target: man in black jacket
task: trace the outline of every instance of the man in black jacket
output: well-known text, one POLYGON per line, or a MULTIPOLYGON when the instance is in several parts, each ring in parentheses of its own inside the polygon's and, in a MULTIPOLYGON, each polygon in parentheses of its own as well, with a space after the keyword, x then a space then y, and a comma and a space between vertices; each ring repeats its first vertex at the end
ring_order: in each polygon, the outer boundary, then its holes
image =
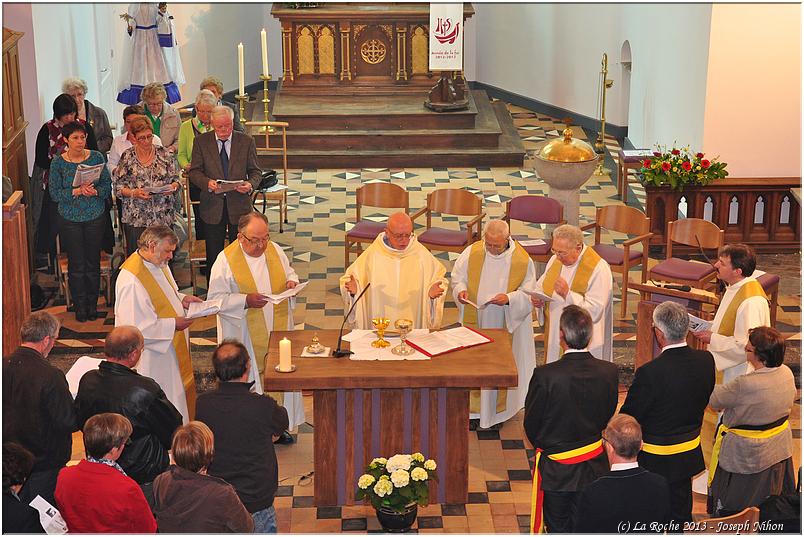
POLYGON ((198 396, 196 408, 196 419, 207 424, 214 434, 215 456, 208 470, 209 474, 223 479, 232 485, 243 503, 254 519, 256 533, 276 533, 275 513, 273 502, 278 485, 278 467, 272 436, 280 434, 288 428, 289 422, 286 409, 280 406, 271 397, 250 392, 253 382, 248 382, 250 358, 244 345, 236 340, 224 340, 213 353, 212 360, 219 383, 218 389, 198 396))
POLYGON ((81 379, 76 399, 76 408, 78 420, 81 428, 91 416, 103 413, 118 413, 129 419, 134 429, 129 442, 117 462, 130 477, 140 484, 147 498, 151 498, 152 483, 155 477, 167 469, 173 432, 182 424, 182 417, 156 381, 133 370, 140 358, 145 343, 139 329, 133 326, 118 326, 107 335, 104 348, 105 360, 100 363, 98 370, 87 372, 81 379))
POLYGON ((641 425, 645 444, 638 460, 642 467, 665 477, 670 487, 672 514, 675 521, 692 522, 692 501, 691 478, 706 469, 700 445, 700 432, 704 413, 715 384, 715 362, 710 352, 690 348, 685 344, 690 320, 684 306, 671 302, 664 302, 655 308, 653 314, 654 331, 662 352, 658 357, 636 370, 635 376, 621 411, 634 417, 641 425))
POLYGON ((27 503, 38 494, 55 506, 54 494, 58 472, 70 460, 72 448, 72 432, 77 430, 75 411, 65 374, 47 362, 46 358, 55 344, 60 326, 58 319, 47 312, 34 312, 24 321, 21 330, 21 346, 3 360, 3 442, 17 442, 33 453, 35 460, 32 472, 20 493, 21 499, 27 503))
POLYGON ((642 436, 639 423, 630 415, 619 413, 610 420, 602 436, 607 457, 611 466, 611 471, 587 486, 581 493, 573 530, 574 533, 664 533, 669 530, 680 531, 682 526, 677 520, 670 528, 670 503, 668 485, 663 477, 639 467, 637 457, 642 446, 642 436))
POLYGON ((528 438, 537 452, 534 486, 543 491, 543 506, 537 503, 531 524, 533 531, 540 532, 544 525, 550 533, 571 532, 571 528, 580 490, 606 472, 609 468, 601 440, 601 433, 617 407, 618 369, 613 363, 597 359, 586 350, 592 335, 593 323, 590 314, 578 306, 571 305, 564 308, 560 318, 560 345, 564 352, 560 360, 535 369, 529 387, 525 404, 524 427, 528 438))

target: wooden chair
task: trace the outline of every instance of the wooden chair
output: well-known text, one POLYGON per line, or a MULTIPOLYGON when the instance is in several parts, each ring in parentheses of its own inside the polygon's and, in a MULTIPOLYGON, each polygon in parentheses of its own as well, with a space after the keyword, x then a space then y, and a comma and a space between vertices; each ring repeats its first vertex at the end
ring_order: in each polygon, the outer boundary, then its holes
MULTIPOLYGON (((545 196, 535 195, 521 195, 513 198, 506 203, 506 210, 503 218, 511 227, 511 220, 537 224, 560 225, 565 223, 562 204, 556 200, 545 196)), ((544 244, 522 246, 535 262, 547 263, 551 257, 552 239, 546 236, 542 238, 544 244)), ((534 240, 526 235, 517 235, 511 230, 512 237, 517 241, 534 240)))
POLYGON ((756 507, 749 507, 731 516, 715 518, 703 519, 694 524, 692 529, 686 530, 685 533, 702 533, 713 534, 717 533, 736 534, 751 534, 758 533, 758 526, 760 515, 760 510, 756 507))
POLYGON ((418 241, 430 250, 443 251, 461 252, 468 246, 481 238, 482 230, 482 220, 486 215, 482 211, 482 198, 464 189, 454 188, 450 189, 439 189, 428 193, 426 206, 412 215, 412 221, 422 215, 426 215, 426 230, 418 236, 418 241), (466 223, 466 230, 454 230, 432 226, 432 213, 474 217, 466 223))
POLYGON ((756 277, 757 281, 762 285, 763 289, 770 300, 770 312, 771 326, 775 327, 777 317, 778 299, 780 276, 769 273, 765 273, 756 277))
POLYGON ((186 174, 182 171, 180 175, 183 186, 183 203, 188 225, 187 236, 187 242, 188 259, 190 266, 190 277, 194 296, 197 292, 196 267, 199 271, 206 266, 206 245, 204 240, 197 240, 194 236, 195 230, 193 221, 195 217, 192 205, 199 205, 201 201, 193 201, 190 199, 189 184, 189 179, 186 174))
POLYGON ((688 218, 668 222, 666 233, 667 238, 666 259, 650 269, 650 279, 685 284, 702 289, 715 287, 717 270, 710 264, 684 260, 672 257, 673 244, 677 243, 705 250, 714 250, 715 254, 724 243, 724 232, 715 224, 706 220, 695 218, 688 218))
POLYGON ((619 205, 612 205, 596 208, 596 221, 580 228, 583 230, 595 229, 595 238, 593 248, 601 257, 609 263, 611 270, 622 274, 621 295, 621 317, 626 316, 628 295, 629 273, 630 268, 641 264, 642 268, 640 283, 645 283, 647 278, 649 243, 653 235, 650 231, 650 219, 640 209, 619 205), (629 235, 637 235, 622 243, 622 247, 611 244, 601 244, 601 228, 629 235), (642 244, 641 251, 630 248, 638 243, 642 244))
MULTIPOLYGON (((61 251, 60 242, 60 236, 56 237, 56 251, 57 255, 56 272, 60 292, 64 295, 67 308, 72 307, 72 301, 69 289, 69 275, 68 258, 67 254, 61 251)), ((111 306, 111 274, 112 270, 111 263, 111 256, 106 252, 101 249, 100 258, 100 277, 103 296, 107 306, 111 306)))
POLYGON ((359 256, 362 251, 362 244, 370 243, 374 241, 379 233, 383 231, 386 223, 367 220, 361 218, 361 207, 366 206, 388 209, 392 208, 403 209, 405 213, 409 213, 409 193, 400 186, 390 183, 373 183, 363 185, 356 190, 356 212, 355 225, 345 234, 345 268, 349 266, 351 252, 356 252, 359 256))
POLYGON ((287 152, 287 139, 286 130, 289 126, 288 122, 266 121, 249 121, 244 124, 248 127, 266 127, 262 133, 265 137, 265 147, 258 150, 259 153, 277 153, 281 154, 283 167, 282 182, 285 188, 278 188, 274 187, 266 190, 255 190, 252 199, 252 204, 256 211, 256 206, 258 202, 258 198, 262 198, 262 212, 265 213, 266 207, 269 201, 276 202, 279 204, 279 232, 283 233, 283 224, 288 223, 287 196, 287 179, 288 175, 287 152), (282 143, 281 147, 271 147, 270 138, 270 134, 276 134, 276 128, 281 129, 281 137, 282 143), (269 131, 269 127, 274 128, 273 132, 269 131))

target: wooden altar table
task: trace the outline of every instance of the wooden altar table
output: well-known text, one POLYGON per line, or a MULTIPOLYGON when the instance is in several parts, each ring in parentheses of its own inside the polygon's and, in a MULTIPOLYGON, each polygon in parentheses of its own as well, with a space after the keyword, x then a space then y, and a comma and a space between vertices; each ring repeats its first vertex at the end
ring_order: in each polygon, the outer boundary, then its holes
MULTIPOLYGON (((313 331, 275 331, 271 333, 263 382, 265 391, 290 390, 314 390, 314 497, 316 506, 354 504, 358 477, 362 474, 366 464, 376 457, 389 457, 397 453, 419 452, 437 462, 438 483, 431 483, 431 502, 461 504, 468 501, 468 448, 469 392, 472 388, 512 387, 517 385, 518 377, 508 331, 500 329, 483 329, 483 333, 493 339, 492 343, 448 353, 425 361, 356 361, 345 358, 322 357, 308 358, 299 356, 312 339, 313 331), (291 340, 295 373, 276 373, 279 359, 278 343, 284 336, 291 340)), ((338 330, 317 330, 321 344, 335 349, 338 330)))

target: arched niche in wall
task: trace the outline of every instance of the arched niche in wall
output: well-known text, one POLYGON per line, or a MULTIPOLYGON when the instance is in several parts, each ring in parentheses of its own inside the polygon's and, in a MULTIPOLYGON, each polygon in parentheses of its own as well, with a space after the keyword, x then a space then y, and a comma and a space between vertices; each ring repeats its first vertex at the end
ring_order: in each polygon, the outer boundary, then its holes
POLYGON ((629 41, 625 40, 621 47, 619 64, 620 68, 620 109, 622 112, 622 125, 627 127, 629 116, 630 82, 631 82, 632 62, 631 46, 629 41))

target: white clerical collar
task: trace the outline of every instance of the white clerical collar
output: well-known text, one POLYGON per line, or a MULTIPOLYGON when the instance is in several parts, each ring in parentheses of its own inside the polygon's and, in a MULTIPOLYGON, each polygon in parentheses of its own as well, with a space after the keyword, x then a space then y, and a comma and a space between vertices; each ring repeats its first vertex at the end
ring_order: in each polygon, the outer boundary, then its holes
POLYGON ((663 347, 661 351, 663 352, 669 349, 685 347, 687 346, 687 342, 679 342, 681 343, 676 343, 667 345, 663 347))
POLYGON ((415 239, 415 235, 411 235, 410 241, 405 249, 397 249, 393 247, 388 243, 386 233, 381 231, 381 239, 383 246, 387 248, 390 251, 396 253, 402 253, 406 252, 410 248, 413 243, 415 239))
POLYGON ((564 351, 564 355, 568 354, 569 353, 584 353, 588 352, 588 348, 583 348, 585 349, 567 349, 564 351))
POLYGON ((620 471, 627 470, 635 468, 638 468, 638 462, 634 461, 634 462, 619 463, 615 463, 611 465, 611 471, 620 471))

